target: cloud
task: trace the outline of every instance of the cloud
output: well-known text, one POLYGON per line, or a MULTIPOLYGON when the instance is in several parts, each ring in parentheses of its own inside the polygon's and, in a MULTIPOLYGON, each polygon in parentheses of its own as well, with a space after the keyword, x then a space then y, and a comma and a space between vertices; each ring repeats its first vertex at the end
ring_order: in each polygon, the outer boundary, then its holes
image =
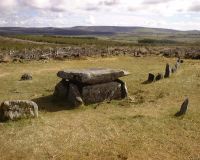
POLYGON ((0 3, 0 9, 2 10, 6 10, 11 9, 15 6, 17 5, 17 1, 15 0, 4 0, 6 1, 2 0, 0 3))
POLYGON ((189 11, 196 12, 200 12, 200 4, 196 4, 194 5, 189 8, 189 11))
POLYGON ((169 28, 178 29, 200 29, 200 19, 199 21, 200 13, 200 0, 138 0, 136 1, 130 0, 71 0, 0 0, 0 26, 39 27, 66 27, 79 25, 111 25, 134 26, 157 27, 169 28))
POLYGON ((148 5, 152 5, 166 3, 171 1, 173 0, 145 0, 145 2, 144 0, 142 4, 148 5))
POLYGON ((85 9, 85 10, 90 11, 96 11, 100 10, 100 8, 96 6, 87 6, 85 9))
POLYGON ((103 0, 105 1, 100 1, 99 4, 102 5, 109 6, 113 6, 119 4, 121 2, 118 0, 103 0))

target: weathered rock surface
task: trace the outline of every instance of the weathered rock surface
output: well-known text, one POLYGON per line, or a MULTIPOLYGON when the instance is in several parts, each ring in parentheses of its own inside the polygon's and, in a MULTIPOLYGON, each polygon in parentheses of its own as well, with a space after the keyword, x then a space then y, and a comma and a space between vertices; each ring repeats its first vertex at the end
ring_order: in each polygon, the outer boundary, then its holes
POLYGON ((187 110, 189 102, 189 99, 188 98, 186 99, 185 100, 181 106, 180 111, 179 111, 174 115, 177 117, 181 116, 185 114, 187 110))
POLYGON ((89 104, 94 103, 101 102, 105 100, 120 99, 122 99, 122 91, 121 93, 122 85, 120 83, 116 82, 107 82, 109 83, 105 83, 93 85, 84 86, 82 90, 82 97, 85 104, 89 104))
POLYGON ((129 73, 122 70, 106 69, 99 68, 95 68, 93 69, 75 70, 71 70, 59 71, 57 74, 57 76, 63 79, 66 79, 70 81, 75 82, 86 84, 94 84, 108 82, 114 81, 121 77, 128 75, 129 73))
POLYGON ((0 109, 0 119, 4 121, 5 120, 15 120, 23 118, 34 117, 38 117, 38 105, 34 102, 26 100, 17 100, 13 101, 6 101, 1 104, 0 109))
POLYGON ((171 69, 169 65, 170 64, 166 64, 165 75, 164 76, 165 78, 169 78, 171 74, 171 69))
POLYGON ((23 81, 28 80, 32 80, 32 75, 28 73, 26 73, 22 75, 20 80, 23 81))

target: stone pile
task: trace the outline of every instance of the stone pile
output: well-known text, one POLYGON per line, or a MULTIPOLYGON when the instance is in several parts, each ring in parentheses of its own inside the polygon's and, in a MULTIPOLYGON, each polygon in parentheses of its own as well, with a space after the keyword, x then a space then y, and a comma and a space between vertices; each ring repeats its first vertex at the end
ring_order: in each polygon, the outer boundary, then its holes
POLYGON ((148 74, 148 79, 144 82, 143 82, 144 84, 149 83, 151 83, 155 81, 158 81, 164 78, 169 78, 172 74, 176 72, 179 67, 182 62, 183 64, 183 60, 182 60, 179 58, 178 58, 175 65, 171 67, 170 66, 168 63, 166 65, 165 72, 164 76, 162 73, 157 73, 159 74, 155 75, 151 73, 148 74))
POLYGON ((36 117, 38 117, 38 105, 34 102, 26 100, 16 100, 12 101, 7 101, 3 102, 0 106, 0 119, 1 121, 10 120, 15 120, 23 118, 36 117))
POLYGON ((57 84, 55 88, 54 95, 57 99, 68 102, 71 106, 79 106, 83 104, 89 105, 87 104, 89 104, 101 102, 107 100, 118 99, 122 99, 126 97, 127 97, 128 92, 127 91, 126 84, 118 78, 128 75, 129 73, 125 71, 121 70, 107 69, 98 68, 94 69, 74 70, 72 70, 58 71, 57 76, 63 79, 57 84))

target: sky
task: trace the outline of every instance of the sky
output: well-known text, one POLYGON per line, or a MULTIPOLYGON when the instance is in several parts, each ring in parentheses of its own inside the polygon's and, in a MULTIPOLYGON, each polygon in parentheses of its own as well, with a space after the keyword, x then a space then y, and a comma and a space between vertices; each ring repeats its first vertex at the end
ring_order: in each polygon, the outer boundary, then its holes
POLYGON ((0 0, 0 27, 61 27, 84 26, 137 26, 159 28, 165 28, 183 30, 200 30, 200 0, 0 0))

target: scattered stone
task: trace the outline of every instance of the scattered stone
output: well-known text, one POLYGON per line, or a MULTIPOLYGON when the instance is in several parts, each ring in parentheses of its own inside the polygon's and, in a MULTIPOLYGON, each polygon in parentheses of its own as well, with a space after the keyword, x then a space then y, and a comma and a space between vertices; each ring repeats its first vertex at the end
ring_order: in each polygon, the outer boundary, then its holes
POLYGON ((164 78, 163 74, 162 73, 158 73, 156 76, 155 80, 158 81, 164 78))
POLYGON ((153 82, 155 78, 154 74, 150 73, 149 73, 147 82, 149 82, 149 83, 153 82))
POLYGON ((23 118, 34 117, 38 117, 38 105, 34 102, 26 100, 17 100, 13 101, 6 101, 1 104, 0 109, 0 118, 2 121, 9 120, 15 120, 23 118))
POLYGON ((28 80, 32 80, 32 75, 27 73, 26 73, 22 75, 20 80, 23 81, 28 80))
POLYGON ((174 115, 177 117, 181 116, 185 114, 187 110, 189 102, 189 99, 188 98, 186 99, 185 100, 181 106, 180 111, 179 111, 174 115))
POLYGON ((171 69, 168 63, 166 64, 165 75, 164 76, 165 78, 169 78, 171 74, 171 69))

